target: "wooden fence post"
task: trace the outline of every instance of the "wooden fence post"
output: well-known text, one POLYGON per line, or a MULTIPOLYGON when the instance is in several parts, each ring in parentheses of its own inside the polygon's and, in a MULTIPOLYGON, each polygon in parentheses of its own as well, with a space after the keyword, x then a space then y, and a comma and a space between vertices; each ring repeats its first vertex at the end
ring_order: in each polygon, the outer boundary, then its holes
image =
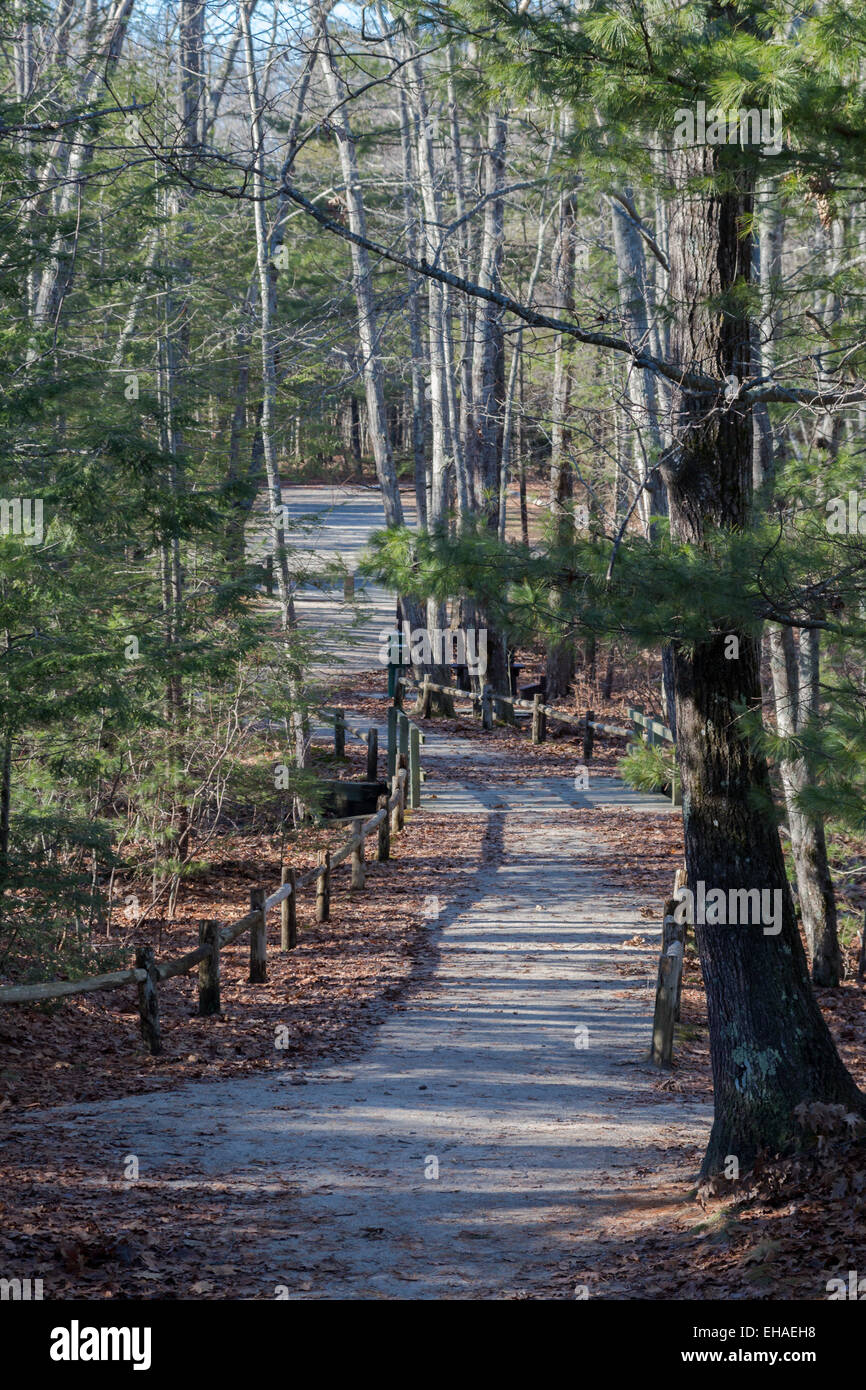
POLYGON ((265 561, 265 586, 267 595, 272 596, 274 592, 274 577, 273 554, 267 554, 265 561))
POLYGON ((481 721, 482 729, 486 731, 492 730, 493 724, 492 697, 492 690, 490 686, 485 684, 482 691, 481 702, 481 721))
POLYGON ((409 805, 411 809, 419 809, 421 802, 420 733, 418 729, 413 726, 410 730, 409 751, 409 805))
POLYGON ((365 853, 363 832, 364 818, 356 818, 353 822, 353 834, 356 838, 351 854, 351 871, 350 890, 362 890, 365 885, 365 853))
POLYGON ((329 920, 330 904, 330 850, 321 850, 318 856, 318 866, 324 866, 324 873, 319 876, 316 881, 316 921, 320 923, 329 920))
POLYGON ((344 575, 343 582, 344 601, 349 601, 354 599, 355 591, 355 577, 353 573, 344 575))
POLYGON ((374 727, 369 727, 367 737, 366 774, 366 781, 377 781, 378 759, 378 730, 374 727))
POLYGON ((654 1065, 668 1069, 672 1063, 673 1041, 676 1011, 676 1001, 683 960, 682 947, 679 942, 674 942, 666 953, 661 956, 659 966, 659 981, 657 989, 653 1025, 653 1033, 650 1060, 654 1065))
POLYGON ((281 901, 281 950, 285 952, 295 947, 297 943, 297 877, 294 868, 283 866, 281 877, 281 885, 291 884, 292 893, 281 901))
POLYGON ((531 740, 533 744, 542 744, 546 738, 546 714, 541 707, 542 697, 540 693, 536 693, 533 698, 532 722, 531 731, 531 740))
MULTIPOLYGON (((683 964, 687 928, 685 923, 676 920, 675 912, 679 904, 678 900, 672 898, 666 901, 664 908, 662 944, 662 959, 669 953, 671 945, 678 944, 683 964)), ((677 984, 675 1000, 674 1017, 675 1021, 679 1021, 680 1011, 682 980, 682 969, 681 967, 677 984)), ((661 967, 660 965, 657 987, 661 982, 661 967)))
POLYGON ((432 693, 430 686, 430 678, 428 674, 425 674, 422 681, 421 691, 419 695, 417 709, 419 718, 429 718, 431 713, 432 693))
POLYGON ((402 678, 398 675, 395 679, 393 700, 394 702, 394 707, 399 713, 402 709, 403 699, 403 691, 402 678))
POLYGON ((207 921, 199 924, 199 944, 210 948, 210 954, 199 963, 199 999, 198 1016, 205 1017, 220 1014, 220 947, 219 922, 207 921))
POLYGON ((585 713, 585 721, 583 737, 583 757, 585 762, 588 763, 592 760, 594 741, 594 729, 592 726, 594 722, 594 712, 588 708, 585 713))
POLYGON ((399 765, 399 759, 402 754, 408 764, 409 740, 409 722, 408 718, 402 710, 399 712, 398 725, 398 767, 399 765))
POLYGON ((336 757, 341 758, 345 756, 345 714, 343 710, 338 708, 335 712, 334 739, 334 749, 336 757))
POLYGON ((389 706, 387 713, 387 779, 390 786, 396 770, 397 742, 397 729, 398 711, 395 706, 389 706))
POLYGON ((402 782, 400 778, 398 769, 395 773, 392 783, 392 796, 397 793, 397 800, 391 812, 391 835, 397 835, 403 828, 402 791, 402 782))
POLYGON ((264 908, 265 890, 261 887, 250 889, 250 912, 259 914, 250 931, 250 960, 249 983, 261 983, 267 980, 266 950, 266 916, 264 908))
POLYGON ((378 828, 377 858, 379 862, 386 862, 390 856, 390 827, 388 807, 388 800, 387 796, 381 796, 377 802, 377 810, 385 812, 378 828))
POLYGON ((157 984, 157 970, 152 946, 144 945, 136 949, 135 960, 135 967, 146 971, 146 979, 138 982, 138 997, 141 1033, 151 1055, 159 1055, 162 1051, 157 984))

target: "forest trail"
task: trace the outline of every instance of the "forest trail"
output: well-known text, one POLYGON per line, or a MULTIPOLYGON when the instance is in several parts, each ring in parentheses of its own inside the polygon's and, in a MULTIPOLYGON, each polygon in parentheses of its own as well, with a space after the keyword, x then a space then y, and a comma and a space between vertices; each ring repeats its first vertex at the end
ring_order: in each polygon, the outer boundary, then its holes
MULTIPOLYGON (((286 1068, 238 1080, 192 1082, 172 1091, 30 1113, 18 1135, 46 1121, 60 1152, 92 1153, 101 1172, 119 1172, 128 1155, 137 1157, 140 1184, 207 1213, 207 1247, 217 1273, 211 1296, 273 1299, 284 1288, 290 1298, 495 1298, 575 1292, 568 1281, 586 1271, 588 1294, 604 1291, 604 1232, 612 1214, 625 1208, 636 1213, 678 1178, 710 1130, 711 1106, 675 1093, 658 1094, 659 1074, 648 1064, 658 927, 639 916, 646 898, 611 888, 581 808, 607 805, 670 811, 666 798, 639 796, 612 778, 592 777, 592 791, 577 791, 567 777, 509 778, 507 756, 476 741, 430 731, 423 748, 423 812, 472 812, 485 817, 485 857, 470 869, 455 869, 449 892, 424 900, 434 962, 376 1032, 358 1061, 297 1069, 288 1050, 286 1068), (653 943, 642 950, 624 944, 640 932, 653 943)), ((377 497, 347 500, 358 522, 341 552, 349 562, 382 515, 377 497)), ((341 595, 332 589, 311 599, 325 630, 342 620, 341 595)), ((178 1252, 196 1237, 188 1216, 177 1223, 178 1252)), ((333 545, 341 533, 340 503, 324 538, 333 545)), ((373 666, 368 641, 350 665, 373 666)), ((375 601, 389 622, 392 598, 382 593, 375 601)), ((311 510, 306 494, 292 503, 311 510)))
POLYGON ((218 1195, 213 1250, 226 1240, 248 1296, 270 1298, 284 1285, 292 1298, 495 1298, 537 1294, 574 1269, 595 1269, 603 1286, 603 1240, 607 1218, 623 1205, 637 1208, 682 1173, 683 1153, 706 1140, 712 1107, 674 1094, 663 1100, 652 1089, 659 1076, 646 1061, 653 997, 647 976, 620 975, 616 964, 635 960, 625 941, 647 927, 630 895, 609 889, 594 863, 596 850, 571 809, 553 813, 487 812, 487 862, 456 877, 451 896, 427 904, 438 957, 433 971, 381 1027, 361 1060, 226 1082, 195 1082, 171 1092, 75 1107, 72 1118, 54 1110, 65 1141, 98 1146, 103 1158, 137 1155, 141 1181, 161 1189, 168 1205, 177 1187, 218 1195))
MULTIPOLYGON (((288 507, 293 533, 293 565, 303 566, 304 574, 295 594, 295 609, 300 626, 316 633, 326 660, 312 664, 311 674, 321 675, 338 668, 345 672, 369 670, 378 667, 382 630, 392 630, 396 616, 396 596, 383 587, 358 578, 354 602, 344 602, 341 583, 324 583, 316 577, 325 565, 341 561, 353 575, 372 532, 385 526, 384 508, 378 487, 329 484, 325 485, 287 485, 282 488, 283 504, 288 507)), ((263 510, 256 513, 249 526, 247 545, 249 558, 259 560, 271 549, 263 510)), ((414 500, 405 489, 400 494, 407 526, 415 523, 414 500)))

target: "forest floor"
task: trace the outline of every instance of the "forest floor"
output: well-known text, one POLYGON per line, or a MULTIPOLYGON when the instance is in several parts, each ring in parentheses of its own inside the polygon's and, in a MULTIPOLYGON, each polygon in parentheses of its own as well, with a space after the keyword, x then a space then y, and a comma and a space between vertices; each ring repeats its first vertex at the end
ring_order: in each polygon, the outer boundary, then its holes
MULTIPOLYGON (((559 804, 553 811, 503 802, 463 816, 437 809, 437 786, 561 786, 579 759, 579 743, 567 734, 531 750, 525 729, 497 728, 482 751, 461 721, 429 721, 423 808, 412 815, 388 865, 371 864, 366 892, 350 896, 337 874, 330 923, 314 925, 309 897, 300 908, 300 947, 282 957, 272 928, 267 986, 246 985, 243 949, 227 954, 223 1019, 194 1018, 194 983, 178 979, 163 991, 167 1055, 149 1059, 137 1043, 136 1018, 113 996, 4 1015, 5 1146, 0 1199, 4 1268, 21 1277, 42 1277, 47 1297, 130 1298, 822 1298, 829 1277, 866 1267, 864 1154, 829 1137, 823 1157, 795 1166, 768 1162, 756 1181, 721 1192, 697 1191, 696 1175, 712 1112, 704 998, 696 958, 690 949, 673 1069, 661 1075, 646 1064, 662 904, 682 858, 680 816, 656 807, 559 804), (275 1033, 285 1025, 289 1044, 275 1049, 275 1033)), ((271 882, 273 847, 263 836, 257 851, 249 842, 190 891, 190 918, 239 916, 251 881, 271 882)), ((866 1081, 862 986, 852 982, 820 999, 847 1062, 866 1081)), ((336 696, 361 719, 382 717, 379 681, 351 678, 336 696)), ((617 740, 602 740, 592 770, 602 790, 615 769, 617 740)))
MULTIPOLYGON (((768 1158, 746 1183, 699 1191, 696 1178, 713 1106, 705 1000, 694 947, 686 953, 682 1016, 670 1072, 658 1074, 647 1063, 662 910, 682 858, 682 819, 658 798, 624 798, 615 780, 623 739, 597 739, 588 794, 572 790, 582 747, 568 727, 551 725, 548 743, 533 749, 524 724, 483 734, 471 718, 429 721, 422 809, 411 814, 387 864, 370 863, 366 891, 349 894, 347 867, 335 873, 330 922, 316 925, 309 889, 299 899, 299 946, 281 955, 276 912, 270 918, 267 984, 248 984, 246 941, 223 952, 223 1015, 197 1019, 195 978, 176 978, 160 990, 165 1052, 155 1059, 142 1050, 131 990, 85 996, 47 1007, 5 1009, 0 1017, 0 1251, 6 1276, 42 1278, 48 1298, 456 1298, 824 1298, 827 1279, 866 1267, 866 1157, 861 1147, 840 1142, 833 1116, 809 1116, 822 1142, 799 1164, 768 1158)), ((302 869, 313 863, 323 833, 303 831, 289 840, 262 832, 255 817, 211 842, 202 872, 186 883, 171 922, 162 903, 140 927, 165 956, 191 948, 202 919, 228 922, 247 911, 251 886, 274 887, 284 859, 302 869)), ((658 668, 616 669, 611 700, 599 698, 596 672, 579 672, 571 707, 619 724, 632 703, 660 715, 658 668)), ((866 1013, 852 966, 858 941, 848 934, 846 984, 818 996, 845 1062, 866 1085, 866 1013)), ((364 650, 377 657, 372 628, 329 697, 367 724, 385 719, 385 671, 363 666, 364 650)), ((325 499, 355 561, 378 503, 344 487, 325 499)), ((107 968, 129 963, 132 926, 116 921, 103 948, 107 968)), ((848 920, 862 918, 863 891, 857 873, 840 879, 848 920)), ((360 775, 364 750, 348 741, 347 771, 360 775)), ((322 489, 292 499, 301 512, 322 501, 322 489)), ((341 623, 351 607, 328 600, 341 623)), ((333 845, 346 838, 342 825, 327 832, 333 845)))

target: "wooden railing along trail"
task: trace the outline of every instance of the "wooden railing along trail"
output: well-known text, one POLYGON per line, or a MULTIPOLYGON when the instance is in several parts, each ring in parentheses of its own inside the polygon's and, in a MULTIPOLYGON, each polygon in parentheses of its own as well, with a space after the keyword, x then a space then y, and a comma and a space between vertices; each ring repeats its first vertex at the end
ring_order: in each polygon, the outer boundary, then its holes
MULTIPOLYGON (((250 911, 238 921, 222 927, 216 922, 203 922, 199 928, 200 946, 175 959, 157 962, 151 945, 136 948, 134 967, 76 981, 61 981, 0 987, 0 1005, 35 1002, 137 984, 142 1035, 153 1055, 161 1052, 158 987, 164 981, 199 967, 199 1015, 208 1017, 220 1009, 220 951, 246 933, 250 932, 250 983, 261 983, 267 979, 266 944, 266 914, 277 906, 281 907, 281 951, 292 950, 297 942, 297 897, 299 888, 316 883, 316 922, 329 920, 332 872, 347 860, 351 860, 351 888, 356 891, 365 887, 365 840, 376 833, 378 861, 389 860, 391 835, 402 831, 412 775, 398 752, 391 781, 392 795, 379 797, 376 813, 369 818, 355 817, 350 838, 335 852, 320 850, 318 865, 299 876, 292 867, 283 868, 281 886, 267 897, 262 886, 250 890, 250 911)), ((421 768, 416 766, 419 788, 421 768)))
POLYGON ((678 904, 677 893, 686 883, 685 869, 676 871, 674 883, 674 896, 664 904, 662 939, 657 978, 650 1060, 659 1067, 667 1070, 672 1064, 675 1025, 679 1020, 683 970, 687 931, 687 922, 679 923, 674 915, 678 904))
MULTIPOLYGON (((151 945, 136 948, 134 967, 80 980, 0 987, 0 1005, 36 1002, 137 984, 141 1032, 151 1054, 161 1053, 158 986, 199 966, 199 1016, 210 1016, 220 1011, 220 952, 248 931, 250 935, 250 983, 267 981, 267 912, 281 907, 281 952, 289 951, 297 945, 297 902, 299 889, 316 883, 315 921, 329 920, 332 872, 347 860, 351 860, 350 887, 356 891, 365 888, 365 841, 376 832, 378 861, 390 858, 390 838, 404 828, 406 809, 420 806, 422 732, 398 706, 401 689, 418 689, 420 714, 429 714, 431 692, 457 693, 453 688, 435 685, 425 677, 420 688, 402 677, 396 681, 395 705, 388 709, 387 763, 391 797, 381 796, 372 818, 355 817, 351 836, 336 852, 320 851, 318 865, 299 876, 292 866, 283 867, 281 886, 267 897, 262 887, 251 888, 249 913, 226 927, 210 920, 199 925, 200 946, 174 959, 158 963, 151 945)), ((674 1029, 679 1013, 686 930, 674 918, 675 899, 665 904, 650 1058, 659 1067, 671 1066, 674 1029)), ((499 694, 485 685, 481 698, 482 726, 492 729, 492 702, 496 700, 532 712, 532 742, 544 743, 548 716, 583 729, 583 757, 592 758, 594 731, 632 737, 635 730, 598 723, 589 709, 583 717, 544 704, 537 693, 532 701, 499 694)), ((367 745, 367 780, 376 780, 379 731, 348 726, 342 709, 322 713, 334 723, 335 752, 342 757, 347 732, 367 745)), ((628 710, 634 726, 645 729, 650 744, 656 737, 674 741, 668 727, 646 718, 640 710, 628 710)), ((674 891, 685 881, 684 871, 677 871, 674 891)), ((680 804, 676 784, 673 790, 673 804, 680 804)))
MULTIPOLYGON (((645 738, 649 747, 661 741, 674 742, 673 734, 667 726, 644 715, 643 711, 634 707, 628 709, 631 728, 609 725, 595 720, 593 711, 589 709, 581 716, 547 705, 537 692, 531 701, 497 692, 485 683, 479 700, 473 700, 471 708, 480 715, 482 728, 493 729, 493 703, 509 704, 513 709, 532 712, 531 738, 534 745, 546 740, 546 724, 549 717, 583 730, 583 757, 588 763, 592 758, 595 732, 601 732, 631 738, 645 738)), ((686 932, 686 925, 678 923, 674 915, 677 902, 675 897, 664 903, 662 941, 658 970, 650 1060, 662 1069, 671 1067, 675 1024, 679 1019, 686 932)), ((431 717, 431 693, 436 692, 451 696, 470 693, 432 683, 426 675, 419 685, 402 676, 397 679, 395 701, 399 702, 402 690, 417 691, 416 710, 420 717, 431 717)), ((679 780, 675 770, 671 786, 672 806, 682 805, 679 780)), ((685 870, 678 870, 675 878, 674 893, 685 884, 685 870)))
MULTIPOLYGON (((594 733, 599 732, 631 738, 644 739, 649 746, 664 741, 675 742, 672 732, 666 725, 645 716, 639 708, 629 708, 628 714, 633 726, 629 728, 596 722, 593 710, 587 709, 583 716, 548 705, 537 692, 531 701, 495 691, 485 683, 478 698, 467 708, 479 713, 482 729, 492 730, 494 704, 509 705, 514 709, 531 713, 531 739, 533 744, 540 744, 546 741, 548 718, 583 729, 583 757, 587 763, 592 759, 594 745, 594 733)), ((402 691, 417 691, 416 711, 419 717, 431 717, 431 695, 435 692, 453 697, 470 694, 454 687, 435 684, 425 676, 420 685, 401 676, 396 681, 395 705, 399 705, 402 691)), ((681 806, 681 794, 678 775, 674 769, 670 788, 672 805, 681 806)))

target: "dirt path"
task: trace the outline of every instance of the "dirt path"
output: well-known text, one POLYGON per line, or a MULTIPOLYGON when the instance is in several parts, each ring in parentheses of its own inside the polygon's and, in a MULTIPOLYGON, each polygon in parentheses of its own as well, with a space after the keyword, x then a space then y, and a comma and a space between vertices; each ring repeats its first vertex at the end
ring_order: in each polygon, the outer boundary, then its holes
MULTIPOLYGON (((675 1095, 660 1100, 647 1060, 658 931, 639 915, 647 900, 611 889, 580 810, 605 805, 658 812, 671 809, 662 797, 638 797, 611 778, 593 778, 590 791, 578 791, 567 777, 509 778, 502 754, 459 737, 430 734, 422 754, 431 777, 421 798, 426 809, 484 816, 487 854, 483 863, 455 871, 448 892, 426 898, 425 911, 438 958, 431 972, 381 1026, 367 1052, 354 1064, 272 1072, 239 1080, 194 1082, 172 1091, 30 1114, 16 1126, 17 1143, 50 1150, 58 1175, 69 1153, 80 1173, 66 1198, 79 1206, 90 1188, 160 1228, 152 1286, 156 1297, 274 1298, 283 1289, 290 1298, 506 1298, 567 1292, 576 1271, 590 1294, 604 1292, 604 1229, 615 1210, 636 1210, 683 1172, 683 1153, 703 1144, 711 1121, 710 1106, 675 1095), (199 1266, 207 1273, 194 1284, 180 1272, 199 1266), (642 949, 629 943, 640 932, 652 943, 642 949), (485 768, 500 780, 487 788, 485 768)), ((354 521, 353 546, 378 520, 373 498, 348 498, 354 521)), ((341 597, 322 593, 314 617, 326 628, 341 597)), ((391 598, 376 594, 383 616, 391 598)))
POLYGON ((659 1076, 645 1063, 653 1001, 647 974, 622 976, 615 967, 636 957, 626 942, 646 926, 633 897, 609 891, 595 866, 593 843, 569 807, 545 811, 542 804, 531 812, 484 810, 494 862, 456 879, 448 899, 430 897, 426 911, 439 948, 438 965, 422 990, 381 1027, 370 1050, 356 1064, 220 1083, 194 1083, 172 1092, 82 1107, 62 1121, 63 1142, 98 1148, 107 1170, 119 1171, 126 1155, 136 1155, 140 1179, 170 1202, 172 1189, 217 1194, 221 1232, 245 1231, 227 1286, 211 1289, 215 1297, 250 1296, 273 1298, 281 1285, 295 1298, 493 1298, 538 1295, 567 1270, 595 1268, 602 1288, 605 1219, 624 1202, 638 1203, 671 1179, 685 1148, 702 1143, 710 1123, 710 1107, 675 1097, 662 1102, 651 1088, 659 1076))
MULTIPOLYGON (((378 488, 344 485, 283 486, 282 495, 294 528, 292 562, 306 571, 295 593, 295 609, 300 625, 314 633, 326 660, 312 664, 309 673, 319 676, 338 670, 346 672, 375 670, 380 661, 381 633, 393 628, 396 616, 396 596, 385 588, 357 577, 354 602, 344 602, 342 582, 324 583, 316 577, 325 565, 340 562, 354 575, 371 534, 385 525, 384 507, 378 488)), ((260 560, 270 547, 265 538, 264 513, 255 513, 251 521, 247 539, 248 557, 260 560)), ((407 525, 414 525, 415 507, 408 490, 400 492, 407 525)))

